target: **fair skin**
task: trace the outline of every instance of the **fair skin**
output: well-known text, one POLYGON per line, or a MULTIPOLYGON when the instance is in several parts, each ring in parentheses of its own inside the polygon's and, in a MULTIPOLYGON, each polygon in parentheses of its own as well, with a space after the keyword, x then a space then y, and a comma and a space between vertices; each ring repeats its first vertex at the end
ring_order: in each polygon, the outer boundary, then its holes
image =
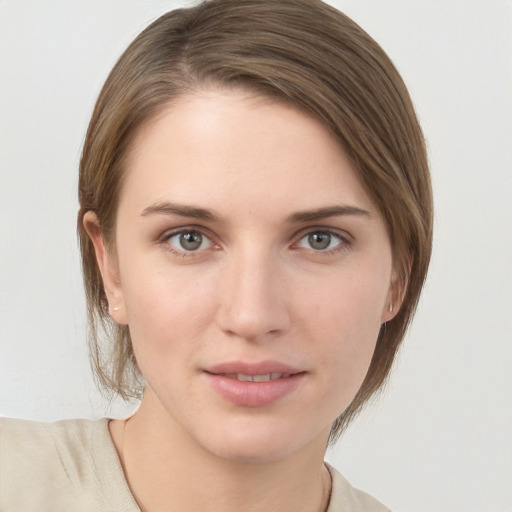
POLYGON ((137 361, 147 383, 141 406, 128 423, 117 419, 109 424, 130 488, 143 510, 209 511, 320 511, 327 507, 330 482, 323 460, 332 422, 350 403, 362 383, 369 366, 381 324, 391 319, 398 310, 398 293, 390 246, 383 220, 358 181, 350 163, 337 142, 318 121, 286 105, 243 91, 209 90, 182 96, 139 131, 130 152, 117 217, 114 252, 107 250, 96 217, 90 211, 83 221, 94 243, 114 321, 129 325, 137 361))

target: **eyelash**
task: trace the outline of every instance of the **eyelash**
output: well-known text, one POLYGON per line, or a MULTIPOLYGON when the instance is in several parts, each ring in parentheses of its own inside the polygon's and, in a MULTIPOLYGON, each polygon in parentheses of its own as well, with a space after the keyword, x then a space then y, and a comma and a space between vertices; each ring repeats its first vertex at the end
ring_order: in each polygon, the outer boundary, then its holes
POLYGON ((174 255, 180 257, 196 257, 204 251, 205 249, 194 251, 180 250, 174 247, 170 244, 170 240, 175 237, 181 235, 197 233, 210 242, 211 246, 218 249, 219 245, 214 242, 211 235, 210 235, 202 228, 190 226, 191 227, 185 227, 170 231, 165 232, 160 238, 158 242, 163 245, 165 249, 174 255))
MULTIPOLYGON (((158 243, 162 244, 166 250, 176 256, 183 257, 197 257, 206 250, 212 248, 217 249, 220 247, 203 228, 190 226, 166 232, 159 238, 158 243), (170 244, 170 240, 178 235, 197 233, 212 244, 208 247, 203 249, 188 251, 184 249, 180 250, 174 247, 170 244)), ((300 249, 299 245, 306 237, 314 235, 327 235, 331 237, 330 241, 334 238, 339 242, 336 246, 322 250, 316 250, 310 247, 304 249, 312 252, 312 254, 325 256, 332 255, 350 248, 352 244, 351 237, 347 234, 342 234, 336 230, 319 227, 312 227, 300 232, 294 237, 297 240, 291 246, 295 248, 300 249)))
POLYGON ((297 241, 293 245, 297 247, 305 238, 314 235, 327 235, 331 238, 331 242, 333 238, 338 241, 337 245, 331 248, 327 248, 323 250, 316 250, 311 247, 304 249, 312 251, 313 254, 321 256, 327 256, 337 254, 338 252, 346 250, 350 248, 352 244, 351 238, 348 234, 339 232, 339 231, 322 227, 314 227, 301 231, 297 236, 297 241))

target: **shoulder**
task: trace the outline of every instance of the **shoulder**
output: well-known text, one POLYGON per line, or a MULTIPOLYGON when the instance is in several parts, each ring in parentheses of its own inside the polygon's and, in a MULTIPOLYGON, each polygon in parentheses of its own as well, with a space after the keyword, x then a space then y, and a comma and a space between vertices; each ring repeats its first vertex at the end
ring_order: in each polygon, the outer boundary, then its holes
POLYGON ((392 512, 376 499, 362 491, 353 487, 343 476, 338 470, 326 463, 332 479, 332 489, 330 503, 327 512, 392 512))
POLYGON ((19 448, 27 447, 27 443, 31 438, 45 446, 49 443, 60 441, 65 443, 79 439, 83 441, 90 442, 91 438, 96 436, 107 428, 107 419, 97 420, 78 419, 68 420, 63 420, 51 423, 39 422, 35 421, 6 418, 0 418, 0 432, 1 436, 0 440, 4 441, 8 440, 17 444, 19 448))
MULTIPOLYGON (((119 462, 108 431, 108 420, 64 420, 52 423, 48 423, 0 418, 0 509, 5 511, 16 510, 82 510, 109 509, 112 497, 118 495, 127 497, 127 489, 119 462)), ((129 508, 120 508, 114 510, 129 510, 129 508)))
POLYGON ((88 456, 96 445, 105 441, 104 435, 108 433, 107 420, 64 420, 52 423, 47 423, 25 420, 0 418, 0 461, 2 465, 9 461, 13 468, 25 466, 26 474, 30 474, 31 469, 39 469, 43 464, 48 471, 55 470, 59 467, 66 467, 66 470, 72 472, 79 471, 78 467, 72 468, 73 465, 86 464, 88 456))

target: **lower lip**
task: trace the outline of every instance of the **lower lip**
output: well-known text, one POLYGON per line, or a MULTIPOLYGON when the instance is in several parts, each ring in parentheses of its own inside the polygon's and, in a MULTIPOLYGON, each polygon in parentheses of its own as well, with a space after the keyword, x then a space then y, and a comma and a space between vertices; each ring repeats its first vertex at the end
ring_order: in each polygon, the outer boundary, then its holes
POLYGON ((298 386, 305 374, 304 372, 292 375, 288 377, 262 382, 249 382, 241 381, 221 375, 204 372, 203 375, 205 375, 213 389, 225 399, 238 406, 257 408, 266 406, 292 393, 298 386))

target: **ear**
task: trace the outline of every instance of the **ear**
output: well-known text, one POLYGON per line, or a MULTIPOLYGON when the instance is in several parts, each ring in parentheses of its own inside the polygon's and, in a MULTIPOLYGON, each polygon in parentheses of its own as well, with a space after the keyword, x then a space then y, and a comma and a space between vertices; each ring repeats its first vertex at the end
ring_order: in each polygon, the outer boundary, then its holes
POLYGON ((107 297, 109 308, 109 314, 117 323, 127 325, 126 311, 121 283, 119 276, 119 270, 115 256, 107 246, 96 215, 92 210, 85 213, 83 220, 84 227, 93 244, 97 262, 102 278, 104 287, 107 297))
POLYGON ((402 305, 407 285, 407 279, 399 276, 399 275, 395 268, 392 273, 391 282, 383 309, 381 319, 381 323, 387 322, 393 319, 398 313, 402 305))

